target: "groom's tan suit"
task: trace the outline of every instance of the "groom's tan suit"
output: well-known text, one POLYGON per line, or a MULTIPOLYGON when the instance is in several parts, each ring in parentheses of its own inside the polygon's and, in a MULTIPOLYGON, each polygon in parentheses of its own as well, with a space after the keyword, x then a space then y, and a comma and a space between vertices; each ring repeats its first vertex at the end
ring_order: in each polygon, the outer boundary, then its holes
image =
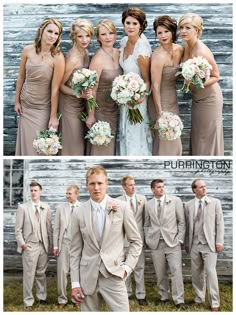
MULTIPOLYGON (((146 295, 144 276, 145 260, 144 250, 143 247, 137 263, 133 271, 136 288, 136 295, 137 299, 145 299, 146 295)), ((147 203, 146 197, 140 194, 135 194, 134 197, 135 200, 134 215, 138 228, 142 240, 144 243, 144 227, 145 209, 146 201, 147 203)), ((129 297, 130 296, 132 295, 132 285, 131 276, 129 276, 126 281, 126 284, 129 297)), ((128 201, 127 198, 128 198, 125 194, 123 195, 116 198, 124 201, 128 201)), ((125 248, 128 249, 130 245, 130 243, 126 241, 125 242, 125 248)))
POLYGON ((53 238, 53 234, 51 220, 50 208, 46 203, 40 202, 39 216, 39 220, 36 219, 34 204, 30 201, 19 207, 16 214, 15 234, 18 246, 17 251, 22 254, 23 268, 23 297, 25 306, 32 306, 34 302, 32 291, 33 284, 35 279, 36 285, 36 295, 38 300, 46 300, 47 293, 46 290, 46 279, 45 272, 47 267, 49 247, 52 250, 53 238), (30 244, 31 248, 22 249, 23 244, 30 244))
POLYGON ((215 198, 204 196, 202 208, 203 206, 202 214, 200 220, 197 220, 196 211, 198 200, 195 198, 184 204, 187 227, 186 230, 185 246, 190 249, 192 273, 192 282, 195 293, 195 303, 204 303, 206 290, 206 281, 204 272, 206 271, 209 302, 212 308, 218 308, 220 304, 219 290, 216 269, 217 256, 216 249, 216 244, 224 245, 224 223, 223 214, 220 201, 215 198))
POLYGON ((142 242, 135 220, 128 203, 115 199, 107 196, 107 201, 105 215, 105 224, 102 239, 97 236, 95 224, 93 218, 91 200, 80 204, 72 216, 72 236, 70 256, 71 278, 72 282, 78 282, 85 295, 85 299, 81 306, 81 311, 91 310, 98 311, 97 290, 103 290, 102 294, 105 301, 112 311, 128 311, 128 300, 124 277, 125 269, 124 265, 128 265, 132 270, 135 267, 142 249, 142 242), (129 252, 125 254, 124 246, 125 234, 130 244, 129 252), (117 210, 109 209, 110 204, 117 204, 117 210), (102 288, 105 287, 106 291, 102 288))

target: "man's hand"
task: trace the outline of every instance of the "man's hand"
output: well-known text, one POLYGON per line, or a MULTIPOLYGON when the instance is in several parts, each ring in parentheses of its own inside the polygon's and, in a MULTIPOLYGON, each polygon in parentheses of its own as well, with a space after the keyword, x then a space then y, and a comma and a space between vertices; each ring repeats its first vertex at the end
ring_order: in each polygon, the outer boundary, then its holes
POLYGON ((53 249, 53 255, 57 257, 59 254, 59 249, 53 249))
POLYGON ((224 246, 219 244, 216 244, 216 252, 220 252, 224 250, 224 246))
POLYGON ((20 247, 24 250, 28 248, 32 248, 30 244, 25 244, 20 247))
POLYGON ((78 287, 77 288, 73 288, 72 290, 72 294, 71 295, 75 302, 79 303, 78 304, 82 303, 85 297, 83 293, 82 288, 78 287))

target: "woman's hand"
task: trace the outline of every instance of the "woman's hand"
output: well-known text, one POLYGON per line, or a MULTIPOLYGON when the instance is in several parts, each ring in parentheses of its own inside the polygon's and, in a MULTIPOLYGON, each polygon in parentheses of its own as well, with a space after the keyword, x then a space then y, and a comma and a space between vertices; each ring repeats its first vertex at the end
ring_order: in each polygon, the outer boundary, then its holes
POLYGON ((19 115, 22 115, 23 111, 22 113, 22 110, 20 102, 16 102, 14 107, 14 111, 19 115))
POLYGON ((94 114, 95 113, 91 113, 91 110, 90 112, 87 119, 86 120, 86 126, 90 129, 92 126, 96 121, 94 114))
POLYGON ((49 121, 48 126, 49 129, 52 128, 56 131, 58 130, 59 123, 59 119, 58 121, 57 117, 51 117, 49 121))
POLYGON ((92 90, 93 89, 87 89, 83 91, 78 93, 76 96, 78 98, 83 98, 88 99, 93 97, 92 90))

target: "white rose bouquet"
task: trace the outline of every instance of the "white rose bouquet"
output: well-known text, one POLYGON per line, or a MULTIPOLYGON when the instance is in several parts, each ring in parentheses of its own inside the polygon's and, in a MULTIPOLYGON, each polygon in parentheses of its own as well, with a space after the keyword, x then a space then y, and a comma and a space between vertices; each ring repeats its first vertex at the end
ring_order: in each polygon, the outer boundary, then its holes
POLYGON ((161 140, 171 141, 177 139, 181 136, 181 133, 183 128, 183 124, 179 116, 167 111, 162 111, 160 117, 152 128, 157 129, 161 140))
MULTIPOLYGON (((62 149, 61 140, 61 133, 57 134, 55 129, 52 126, 49 130, 45 129, 35 132, 37 133, 37 137, 33 141, 33 147, 37 150, 37 154, 50 156, 51 155, 55 155, 58 153, 59 149, 62 149)), ((60 120, 61 116, 61 112, 57 114, 57 119, 60 120)))
POLYGON ((89 139, 89 140, 91 144, 100 146, 103 145, 108 145, 114 137, 111 132, 111 128, 109 122, 99 121, 93 125, 84 138, 89 139))
POLYGON ((119 105, 128 105, 128 117, 131 124, 141 123, 144 120, 138 108, 139 104, 136 102, 145 95, 150 94, 146 90, 146 85, 143 80, 138 74, 131 72, 116 77, 112 85, 111 98, 119 105))
MULTIPOLYGON (((84 68, 80 70, 79 69, 74 72, 72 78, 71 86, 73 90, 73 94, 76 95, 86 90, 87 89, 92 88, 96 85, 97 81, 97 72, 84 68)), ((99 106, 98 105, 92 96, 87 101, 89 112, 99 106)))
POLYGON ((195 85, 197 89, 198 88, 204 88, 204 82, 208 79, 210 78, 210 73, 212 69, 212 67, 206 59, 200 56, 189 59, 185 62, 180 64, 180 66, 181 70, 175 74, 178 75, 182 75, 184 79, 184 83, 181 89, 183 91, 186 93, 189 92, 189 87, 191 83, 195 85))

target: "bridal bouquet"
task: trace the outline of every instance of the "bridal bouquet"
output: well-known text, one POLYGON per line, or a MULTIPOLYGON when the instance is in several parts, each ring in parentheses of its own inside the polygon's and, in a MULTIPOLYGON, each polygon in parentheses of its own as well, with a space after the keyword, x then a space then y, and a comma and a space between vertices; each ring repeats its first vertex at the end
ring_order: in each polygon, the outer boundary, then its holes
POLYGON ((159 136, 161 140, 171 141, 177 139, 181 136, 181 132, 183 128, 183 124, 179 116, 167 111, 162 111, 160 117, 153 128, 158 130, 159 136))
POLYGON ((107 122, 101 121, 99 121, 95 123, 88 132, 85 138, 89 140, 91 144, 100 146, 109 144, 114 137, 111 132, 110 124, 107 122))
MULTIPOLYGON (((73 90, 73 94, 76 95, 81 92, 85 91, 87 89, 92 88, 96 85, 97 79, 97 72, 84 68, 80 70, 79 69, 74 72, 72 78, 71 86, 73 90)), ((90 97, 87 101, 89 111, 93 110, 94 109, 98 106, 96 102, 93 97, 90 97)))
POLYGON ((59 149, 62 149, 61 141, 61 137, 60 133, 59 135, 56 134, 56 130, 51 127, 49 130, 44 129, 37 132, 37 137, 33 142, 33 147, 37 150, 37 154, 41 154, 49 156, 50 155, 55 155, 58 153, 59 149))
POLYGON ((188 60, 180 65, 181 71, 177 72, 176 75, 182 75, 184 79, 184 83, 181 89, 183 91, 186 93, 189 92, 189 87, 191 83, 195 85, 197 89, 198 88, 204 88, 204 82, 208 79, 210 78, 210 73, 212 69, 212 67, 206 59, 200 56, 189 59, 188 60))
POLYGON ((135 103, 145 95, 150 94, 146 90, 146 85, 143 80, 138 74, 131 72, 117 77, 113 82, 112 87, 111 98, 119 105, 128 105, 128 118, 131 124, 141 123, 144 120, 138 108, 139 104, 135 103))

